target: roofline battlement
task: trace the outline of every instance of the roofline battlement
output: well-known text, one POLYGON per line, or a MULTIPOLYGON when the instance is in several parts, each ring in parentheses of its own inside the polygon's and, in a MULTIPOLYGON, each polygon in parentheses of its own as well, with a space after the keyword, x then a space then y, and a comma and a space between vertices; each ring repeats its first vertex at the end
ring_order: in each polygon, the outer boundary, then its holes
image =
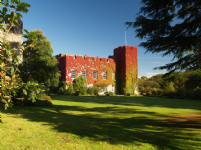
POLYGON ((110 61, 114 62, 114 59, 112 58, 100 58, 97 56, 98 57, 83 55, 79 55, 69 54, 61 53, 57 55, 55 55, 56 58, 63 57, 73 57, 73 59, 80 59, 80 58, 84 60, 91 60, 105 62, 112 62, 110 61))

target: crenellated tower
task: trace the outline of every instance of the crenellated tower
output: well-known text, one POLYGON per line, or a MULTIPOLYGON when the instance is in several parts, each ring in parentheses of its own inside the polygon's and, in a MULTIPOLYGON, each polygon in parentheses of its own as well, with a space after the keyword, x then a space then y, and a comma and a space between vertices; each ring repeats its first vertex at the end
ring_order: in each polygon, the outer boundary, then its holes
POLYGON ((137 47, 133 46, 129 46, 125 45, 127 46, 121 46, 117 48, 114 49, 114 55, 113 57, 116 63, 116 92, 120 94, 129 93, 137 93, 137 88, 138 72, 138 68, 137 51, 137 47))

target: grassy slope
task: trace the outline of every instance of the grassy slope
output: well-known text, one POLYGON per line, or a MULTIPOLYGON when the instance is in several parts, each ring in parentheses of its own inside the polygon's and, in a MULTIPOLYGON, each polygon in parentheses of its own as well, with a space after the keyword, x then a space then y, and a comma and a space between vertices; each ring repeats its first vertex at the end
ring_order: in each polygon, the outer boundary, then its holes
POLYGON ((201 149, 201 101, 182 100, 147 97, 81 97, 59 96, 52 96, 53 106, 41 107, 24 107, 16 106, 6 111, 0 106, 4 123, 0 125, 0 150, 9 149, 78 149, 82 150, 85 149, 136 149, 171 149, 178 150, 185 149, 189 150, 201 149))

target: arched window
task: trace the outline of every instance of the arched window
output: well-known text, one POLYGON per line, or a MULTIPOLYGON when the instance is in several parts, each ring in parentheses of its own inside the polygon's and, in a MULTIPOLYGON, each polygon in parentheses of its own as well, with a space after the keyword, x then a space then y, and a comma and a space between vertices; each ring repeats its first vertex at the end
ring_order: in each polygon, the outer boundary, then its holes
POLYGON ((74 79, 76 78, 76 70, 72 69, 71 70, 71 78, 74 79))

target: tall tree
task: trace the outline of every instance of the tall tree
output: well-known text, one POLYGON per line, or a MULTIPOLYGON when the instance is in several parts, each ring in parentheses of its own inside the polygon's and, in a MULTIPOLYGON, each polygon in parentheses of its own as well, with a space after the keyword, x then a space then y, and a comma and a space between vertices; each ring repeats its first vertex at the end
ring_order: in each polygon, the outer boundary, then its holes
POLYGON ((195 70, 201 68, 201 6, 201 1, 199 0, 146 0, 142 0, 142 4, 144 5, 140 10, 136 18, 135 22, 126 22, 126 25, 136 29, 136 37, 142 39, 146 39, 146 41, 139 44, 146 49, 146 52, 158 53, 162 52, 162 56, 164 56, 172 54, 174 57, 172 62, 163 66, 158 67, 154 69, 167 69, 168 72, 171 73, 177 70, 185 70, 190 69, 195 70))
MULTIPOLYGON (((36 30, 32 31, 31 30, 30 34, 35 33, 37 39, 34 47, 30 46, 26 48, 23 52, 23 63, 19 68, 21 72, 21 76, 24 82, 30 81, 32 79, 38 82, 39 83, 43 83, 48 86, 58 86, 59 81, 60 73, 57 67, 57 59, 52 55, 53 53, 53 49, 52 49, 50 41, 44 36, 43 32, 39 29, 36 30)), ((29 41, 29 37, 27 37, 28 39, 29 41)))

